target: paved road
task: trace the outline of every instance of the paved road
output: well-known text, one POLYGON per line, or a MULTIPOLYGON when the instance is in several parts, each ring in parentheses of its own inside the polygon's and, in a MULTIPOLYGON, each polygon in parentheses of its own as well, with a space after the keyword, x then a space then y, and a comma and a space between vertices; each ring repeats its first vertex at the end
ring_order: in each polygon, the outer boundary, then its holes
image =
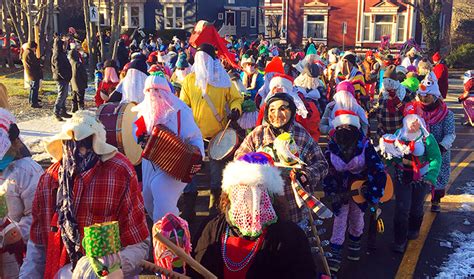
MULTIPOLYGON (((456 129, 457 137, 452 150, 452 177, 447 198, 451 201, 442 204, 442 212, 438 214, 430 213, 428 201, 425 206, 426 212, 420 236, 417 240, 410 242, 405 255, 393 253, 390 248, 393 238, 393 226, 394 200, 383 205, 382 217, 385 222, 385 233, 377 235, 376 245, 377 249, 369 253, 366 248, 367 241, 365 232, 363 239, 363 248, 364 254, 359 262, 344 260, 343 265, 336 278, 424 278, 435 277, 439 272, 439 268, 448 258, 458 246, 455 242, 451 240, 453 232, 471 233, 474 222, 474 217, 471 211, 474 206, 473 200, 474 178, 473 159, 474 142, 472 136, 474 128, 463 126, 464 116, 461 105, 457 103, 457 97, 462 89, 461 73, 457 72, 450 77, 450 89, 447 100, 448 106, 455 113, 456 129), (439 243, 445 244, 452 247, 443 247, 439 243), (463 195, 466 191, 470 191, 470 195, 463 195)), ((191 226, 194 232, 207 216, 208 191, 202 186, 198 202, 198 210, 201 217, 191 226)), ((323 226, 328 231, 322 235, 322 239, 330 239, 332 222, 327 220, 323 226)), ((323 266, 319 262, 319 267, 323 266)), ((206 180, 203 178, 204 185, 206 180)), ((366 225, 368 221, 366 216, 366 225)))

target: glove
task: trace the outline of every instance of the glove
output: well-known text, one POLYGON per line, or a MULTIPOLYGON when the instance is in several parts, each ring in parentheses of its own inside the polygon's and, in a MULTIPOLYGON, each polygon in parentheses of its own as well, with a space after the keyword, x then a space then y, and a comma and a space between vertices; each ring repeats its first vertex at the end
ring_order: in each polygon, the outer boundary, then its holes
POLYGON ((290 177, 293 177, 300 182, 301 186, 303 186, 304 188, 308 188, 306 187, 309 186, 309 181, 307 173, 305 171, 301 170, 292 169, 292 173, 290 177))
POLYGON ((237 121, 239 119, 240 115, 240 113, 238 109, 232 109, 230 115, 228 116, 230 120, 235 121, 237 121))
POLYGON ((438 143, 439 147, 439 148, 442 154, 446 152, 447 150, 443 145, 439 144, 438 143))

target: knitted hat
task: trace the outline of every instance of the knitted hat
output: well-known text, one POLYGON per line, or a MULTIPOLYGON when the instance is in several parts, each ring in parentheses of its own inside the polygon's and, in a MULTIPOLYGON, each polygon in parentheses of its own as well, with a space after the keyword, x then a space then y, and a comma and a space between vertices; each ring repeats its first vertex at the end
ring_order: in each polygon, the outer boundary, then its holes
POLYGON ((338 110, 335 112, 335 116, 332 122, 333 127, 335 128, 342 125, 350 125, 360 129, 360 121, 358 115, 354 112, 350 110, 338 110))
POLYGON ((0 159, 4 159, 3 158, 11 146, 11 142, 18 137, 19 133, 18 127, 16 125, 16 120, 14 116, 6 109, 0 108, 0 159))
POLYGON ((285 73, 282 60, 280 57, 273 57, 272 59, 267 65, 265 69, 265 73, 278 73, 283 74, 285 73))
POLYGON ((417 93, 421 96, 432 95, 436 97, 436 98, 440 98, 441 96, 440 89, 439 91, 438 81, 434 73, 433 72, 429 72, 429 73, 421 82, 417 91, 417 93))
POLYGON ((304 68, 304 73, 306 73, 309 77, 316 78, 320 76, 320 67, 316 64, 312 63, 313 64, 306 64, 304 68))
POLYGON ((397 80, 396 70, 396 66, 394 65, 390 65, 385 69, 384 76, 382 77, 386 78, 390 78, 394 80, 397 80))
POLYGON ((370 50, 366 52, 365 57, 367 58, 368 57, 372 57, 374 55, 372 50, 370 50))
POLYGON ((276 74, 271 80, 269 86, 270 91, 274 90, 272 89, 278 86, 284 88, 284 92, 287 93, 289 93, 293 91, 293 79, 289 76, 282 74, 276 74))
POLYGON ((417 70, 416 66, 412 65, 411 65, 406 68, 408 72, 411 72, 416 73, 417 71, 417 70))
POLYGON ((84 110, 80 110, 73 115, 62 127, 61 132, 46 141, 46 151, 57 161, 61 160, 63 155, 63 140, 71 140, 80 141, 92 135, 93 137, 93 143, 92 147, 95 153, 102 156, 102 161, 109 159, 114 155, 118 148, 106 143, 106 134, 104 126, 96 118, 93 112, 84 110))
POLYGON ((177 62, 176 63, 176 68, 185 68, 189 67, 189 63, 188 63, 186 54, 185 53, 181 53, 178 58, 177 62))
POLYGON ((336 88, 336 92, 338 92, 343 91, 348 92, 354 96, 355 96, 355 88, 351 82, 349 81, 343 81, 339 83, 336 88))
POLYGON ((155 64, 157 61, 158 52, 156 51, 154 52, 152 52, 150 53, 146 62, 150 64, 155 64))
POLYGON ((432 57, 432 61, 435 63, 439 62, 441 60, 441 56, 439 52, 436 52, 432 57))

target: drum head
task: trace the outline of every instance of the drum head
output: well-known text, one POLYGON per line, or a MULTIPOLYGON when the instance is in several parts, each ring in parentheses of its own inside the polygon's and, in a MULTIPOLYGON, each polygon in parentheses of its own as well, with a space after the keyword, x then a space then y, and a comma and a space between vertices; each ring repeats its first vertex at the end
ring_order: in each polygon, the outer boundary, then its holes
POLYGON ((223 132, 223 131, 220 132, 211 140, 209 148, 209 158, 216 160, 222 160, 232 153, 238 143, 238 137, 236 132, 234 129, 228 128, 225 132, 219 144, 218 142, 223 132))
POLYGON ((123 149, 126 156, 131 162, 135 166, 141 163, 141 157, 142 149, 140 145, 136 142, 133 136, 133 124, 137 116, 137 112, 132 112, 131 109, 136 105, 133 103, 129 103, 127 104, 122 104, 127 106, 126 107, 123 112, 122 119, 121 132, 123 149))

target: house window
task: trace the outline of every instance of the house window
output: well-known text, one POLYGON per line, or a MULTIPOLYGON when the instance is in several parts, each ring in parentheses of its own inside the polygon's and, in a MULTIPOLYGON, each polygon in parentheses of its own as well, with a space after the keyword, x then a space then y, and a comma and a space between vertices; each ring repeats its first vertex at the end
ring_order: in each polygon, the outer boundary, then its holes
POLYGON ((105 24, 105 14, 103 13, 99 13, 99 21, 101 26, 104 26, 105 24))
POLYGON ((405 15, 399 15, 398 18, 397 35, 397 41, 405 41, 405 15))
POLYGON ((182 29, 184 25, 183 8, 183 6, 169 6, 165 8, 165 29, 182 29))
POLYGON ((235 4, 235 0, 228 0, 228 4, 235 4))
POLYGON ((137 6, 132 6, 130 10, 130 21, 131 27, 139 27, 140 23, 139 17, 140 15, 139 7, 137 6))
POLYGON ((370 31, 371 17, 369 16, 364 16, 364 21, 363 40, 365 41, 369 41, 370 39, 370 31))
POLYGON ((247 12, 241 12, 241 27, 247 27, 247 20, 248 20, 247 16, 247 12))
POLYGON ((325 32, 324 28, 325 24, 323 15, 307 15, 307 36, 308 38, 323 39, 325 38, 325 32))
POLYGON ((376 15, 375 18, 375 37, 374 37, 376 41, 380 41, 382 36, 387 35, 391 35, 392 33, 392 18, 394 18, 390 15, 376 15))
POLYGON ((256 26, 257 12, 256 7, 252 7, 250 11, 250 26, 251 28, 255 28, 256 26))

